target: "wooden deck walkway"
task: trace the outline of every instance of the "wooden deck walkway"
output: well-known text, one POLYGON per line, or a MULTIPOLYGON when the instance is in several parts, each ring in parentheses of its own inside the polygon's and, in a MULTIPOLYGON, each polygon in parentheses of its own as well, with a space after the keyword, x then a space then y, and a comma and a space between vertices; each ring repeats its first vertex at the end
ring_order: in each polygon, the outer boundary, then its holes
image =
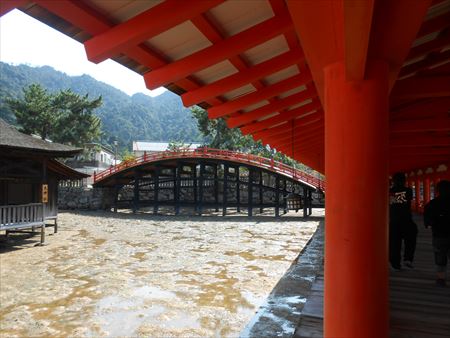
MULTIPOLYGON (((390 273, 390 338, 450 338, 450 281, 445 289, 435 286, 435 275, 433 254, 431 242, 431 230, 424 229, 421 217, 416 217, 415 220, 419 227, 419 232, 416 251, 415 270, 406 270, 390 273)), ((301 320, 294 336, 296 338, 323 337, 323 275, 319 275, 316 279, 302 313, 301 320)), ((449 266, 446 274, 450 277, 449 266)))

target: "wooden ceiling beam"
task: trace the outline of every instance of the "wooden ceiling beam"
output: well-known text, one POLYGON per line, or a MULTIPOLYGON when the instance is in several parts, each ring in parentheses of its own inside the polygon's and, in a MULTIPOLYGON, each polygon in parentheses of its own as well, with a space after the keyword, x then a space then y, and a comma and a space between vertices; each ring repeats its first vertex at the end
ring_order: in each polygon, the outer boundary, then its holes
POLYGON ((237 73, 217 81, 194 90, 189 91, 181 95, 182 100, 185 107, 188 107, 215 97, 245 85, 293 65, 304 59, 303 52, 299 49, 289 51, 237 73))
POLYGON ((153 70, 145 74, 144 77, 146 84, 149 89, 154 89, 169 84, 196 72, 239 54, 268 40, 286 32, 293 27, 288 15, 277 17, 269 19, 246 30, 230 37, 215 44, 167 65, 153 70))
POLYGON ((413 138, 408 136, 403 138, 391 138, 389 142, 390 147, 395 148, 414 147, 412 148, 420 147, 418 148, 427 147, 432 147, 436 146, 441 147, 450 147, 450 135, 445 136, 423 135, 418 136, 416 134, 413 138))
POLYGON ((312 113, 316 110, 321 109, 321 105, 318 99, 313 99, 312 102, 307 104, 303 106, 280 114, 269 118, 265 120, 257 122, 241 127, 241 132, 245 135, 252 133, 269 128, 290 120, 295 119, 307 114, 312 113))
MULTIPOLYGON (((88 6, 83 2, 79 1, 61 0, 56 1, 52 0, 34 0, 38 5, 51 12, 84 31, 93 36, 100 34, 114 27, 113 23, 92 8, 88 6)), ((161 67, 167 64, 167 61, 144 44, 139 44, 141 45, 130 47, 124 54, 140 64, 150 69, 161 67)), ((176 82, 175 84, 185 90, 194 90, 200 87, 197 81, 189 77, 176 82)), ((223 102, 217 99, 212 99, 205 102, 211 105, 216 105, 223 102)))
POLYGON ((4 0, 0 2, 0 17, 1 17, 9 12, 14 9, 25 5, 30 2, 27 0, 4 0))
POLYGON ((390 95, 391 100, 410 100, 435 97, 450 97, 450 76, 432 76, 428 77, 413 77, 397 81, 395 86, 390 95))
POLYGON ((347 81, 359 81, 363 80, 365 72, 368 47, 369 43, 374 6, 374 0, 361 1, 359 0, 348 0, 343 3, 344 17, 344 55, 347 81))
POLYGON ((201 13, 207 11, 223 2, 225 0, 205 0, 192 2, 190 1, 166 0, 166 1, 139 14, 126 21, 119 24, 113 27, 107 31, 92 38, 84 43, 85 48, 88 59, 95 63, 99 63, 149 39, 182 23, 201 13))
POLYGON ((450 131, 450 118, 439 118, 437 119, 428 119, 406 120, 392 121, 390 124, 390 132, 393 133, 416 132, 439 131, 443 131, 445 132, 450 131))
POLYGON ((249 106, 268 99, 293 89, 309 83, 312 79, 310 72, 306 70, 300 74, 298 74, 281 81, 263 88, 254 92, 243 96, 237 99, 223 103, 223 104, 209 108, 208 113, 209 118, 217 118, 229 115, 242 109, 249 106))
MULTIPOLYGON (((270 137, 271 136, 275 136, 286 133, 288 128, 288 120, 286 122, 278 126, 253 133, 252 136, 256 141, 262 138, 270 137)), ((316 112, 303 118, 295 119, 294 122, 294 126, 295 130, 317 123, 320 121, 323 121, 323 116, 322 112, 316 112)))
POLYGON ((427 35, 441 30, 445 28, 450 26, 450 13, 447 12, 434 18, 430 19, 426 21, 422 24, 418 33, 417 38, 421 38, 427 35))
POLYGON ((390 117, 391 121, 399 120, 404 118, 409 119, 414 119, 422 117, 424 118, 429 117, 443 117, 448 116, 450 108, 450 97, 442 97, 444 98, 425 99, 414 102, 411 104, 399 106, 394 108, 391 112, 390 117))
POLYGON ((312 87, 295 94, 294 94, 270 104, 261 107, 256 109, 242 114, 235 117, 232 117, 227 120, 227 125, 232 128, 239 126, 244 125, 257 120, 269 115, 273 113, 297 104, 304 102, 317 96, 316 89, 312 87))
POLYGON ((399 77, 403 77, 429 68, 434 66, 445 62, 449 62, 450 58, 450 50, 448 50, 440 53, 438 52, 431 53, 424 59, 407 65, 401 68, 399 75, 399 77))

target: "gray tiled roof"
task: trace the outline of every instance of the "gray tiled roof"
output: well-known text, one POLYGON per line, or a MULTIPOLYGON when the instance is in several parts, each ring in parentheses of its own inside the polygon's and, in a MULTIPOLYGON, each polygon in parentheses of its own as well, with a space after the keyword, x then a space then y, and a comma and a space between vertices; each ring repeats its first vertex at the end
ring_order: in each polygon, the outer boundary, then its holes
POLYGON ((83 149, 76 148, 58 143, 50 142, 19 132, 19 131, 0 118, 0 150, 11 149, 35 151, 35 152, 44 153, 60 157, 71 156, 81 151, 83 149))

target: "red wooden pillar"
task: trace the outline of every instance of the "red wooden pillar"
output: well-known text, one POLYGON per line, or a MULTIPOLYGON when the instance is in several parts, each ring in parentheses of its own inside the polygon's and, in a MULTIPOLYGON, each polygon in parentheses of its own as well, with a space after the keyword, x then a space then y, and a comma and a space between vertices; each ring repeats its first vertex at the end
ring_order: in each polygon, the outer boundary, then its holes
POLYGON ((430 200, 430 183, 431 185, 430 179, 430 175, 426 175, 428 176, 424 179, 424 200, 423 205, 425 206, 430 200))
POLYGON ((421 200, 420 195, 420 180, 418 176, 416 176, 415 185, 415 210, 416 212, 420 212, 421 209, 420 204, 421 200))
POLYGON ((336 63, 325 68, 325 148, 327 188, 326 199, 326 222, 324 331, 325 337, 344 337, 348 338, 373 337, 387 337, 389 326, 388 295, 388 234, 387 230, 388 218, 388 67, 385 62, 368 62, 365 79, 361 81, 346 81, 344 63, 336 63))

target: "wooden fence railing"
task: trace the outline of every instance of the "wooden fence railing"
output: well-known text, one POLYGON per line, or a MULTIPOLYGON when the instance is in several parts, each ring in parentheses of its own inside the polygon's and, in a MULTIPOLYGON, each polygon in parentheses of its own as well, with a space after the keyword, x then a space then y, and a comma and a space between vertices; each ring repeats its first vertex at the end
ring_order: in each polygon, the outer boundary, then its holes
POLYGON ((0 206, 0 230, 10 230, 43 226, 45 226, 44 217, 44 208, 42 203, 30 203, 32 204, 18 205, 12 205, 0 206))

